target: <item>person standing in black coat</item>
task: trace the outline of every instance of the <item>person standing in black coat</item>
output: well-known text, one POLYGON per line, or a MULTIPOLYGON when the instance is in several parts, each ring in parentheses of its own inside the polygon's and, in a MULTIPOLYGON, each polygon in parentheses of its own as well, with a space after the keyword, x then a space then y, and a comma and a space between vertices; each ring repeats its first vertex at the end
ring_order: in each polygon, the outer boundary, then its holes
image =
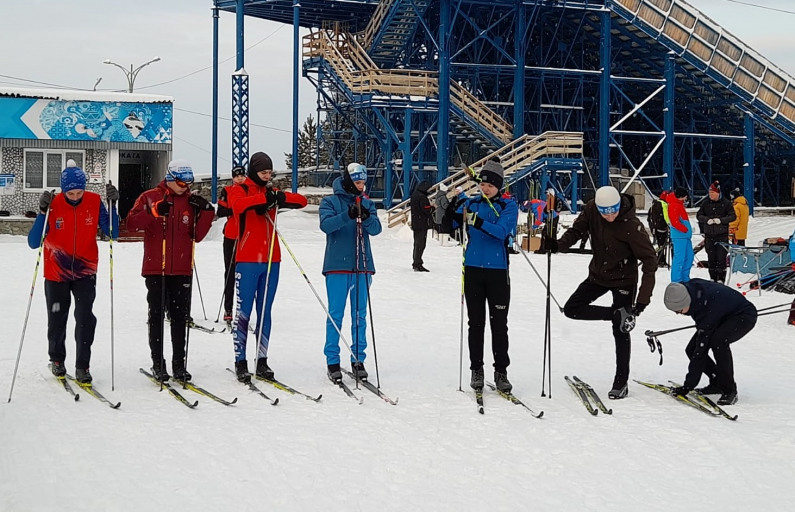
POLYGON ((737 218, 732 203, 727 199, 721 196, 719 181, 714 181, 709 189, 709 199, 703 202, 697 213, 697 219, 705 236, 705 248, 708 255, 708 262, 710 279, 716 282, 722 283, 726 280, 727 248, 720 243, 728 244, 729 224, 737 218))
POLYGON ((433 221, 433 209, 428 198, 428 190, 431 184, 427 181, 421 181, 417 186, 412 194, 410 199, 411 215, 411 225, 414 237, 413 256, 413 268, 415 272, 429 272, 429 270, 423 266, 423 261, 422 256, 426 247, 428 230, 431 229, 433 221))
POLYGON ((734 378, 733 358, 730 345, 742 338, 753 329, 757 321, 758 314, 754 305, 738 292, 724 285, 700 279, 692 279, 688 282, 668 284, 664 296, 664 302, 667 309, 693 318, 697 330, 684 351, 690 360, 688 371, 683 386, 671 389, 673 395, 685 395, 697 386, 703 373, 709 377, 709 385, 698 390, 703 394, 721 394, 718 405, 734 405, 737 401, 737 387, 734 378), (714 361, 708 355, 709 350, 713 351, 714 361))

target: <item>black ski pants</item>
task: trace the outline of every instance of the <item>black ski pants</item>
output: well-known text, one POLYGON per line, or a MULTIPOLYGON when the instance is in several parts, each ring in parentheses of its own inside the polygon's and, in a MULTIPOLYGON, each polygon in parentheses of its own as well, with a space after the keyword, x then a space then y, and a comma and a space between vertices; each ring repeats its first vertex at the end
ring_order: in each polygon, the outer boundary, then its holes
POLYGON ((191 276, 163 276, 145 276, 147 290, 149 341, 150 349, 153 362, 163 360, 163 341, 161 334, 164 330, 163 308, 161 303, 162 285, 165 279, 165 305, 171 320, 172 362, 183 362, 185 357, 186 331, 189 315, 189 305, 192 281, 191 276))
POLYGON ((423 266, 423 261, 422 257, 427 244, 427 237, 428 229, 422 230, 413 230, 413 241, 414 239, 413 252, 413 268, 417 268, 423 266))
POLYGON ((723 235, 709 236, 705 236, 705 247, 708 257, 708 264, 710 279, 714 281, 724 283, 726 275, 726 268, 728 252, 725 246, 719 244, 724 243, 728 243, 728 234, 723 235))
POLYGON ((235 292, 235 258, 236 240, 224 237, 223 244, 223 248, 225 268, 224 277, 225 281, 224 292, 224 311, 233 311, 233 307, 235 292))
POLYGON ((737 389, 734 377, 733 358, 730 345, 742 338, 754 328, 757 320, 757 313, 729 316, 715 328, 707 343, 701 344, 702 335, 698 333, 692 337, 685 350, 690 362, 685 384, 691 387, 697 386, 702 373, 707 375, 712 383, 717 384, 724 393, 735 393, 737 389), (710 358, 708 353, 711 349, 715 359, 710 358))
POLYGON ((668 267, 668 252, 671 247, 669 245, 670 238, 668 230, 660 231, 655 229, 654 234, 655 245, 657 245, 658 267, 668 267))
POLYGON ((66 348, 65 344, 68 316, 71 304, 71 296, 74 295, 75 301, 74 317, 75 321, 76 360, 75 367, 79 369, 89 369, 92 348, 97 320, 93 313, 93 305, 96 295, 96 274, 74 281, 58 282, 45 279, 45 294, 48 311, 48 328, 49 356, 51 361, 64 363, 66 356, 66 348))
POLYGON ((510 286, 509 273, 507 269, 489 269, 466 266, 464 274, 464 290, 469 322, 468 339, 471 370, 479 369, 484 366, 484 334, 486 322, 487 302, 489 319, 492 336, 492 351, 495 371, 505 372, 510 363, 508 352, 509 347, 507 322, 510 300, 510 286))
POLYGON ((614 288, 610 288, 588 281, 584 281, 580 285, 564 305, 564 313, 566 317, 579 320, 592 320, 611 321, 616 350, 616 370, 614 382, 614 387, 621 387, 628 381, 630 369, 631 341, 629 333, 623 333, 620 329, 620 316, 615 313, 620 308, 628 308, 632 306, 636 290, 636 285, 614 288), (607 293, 612 293, 612 306, 597 306, 591 304, 607 293))

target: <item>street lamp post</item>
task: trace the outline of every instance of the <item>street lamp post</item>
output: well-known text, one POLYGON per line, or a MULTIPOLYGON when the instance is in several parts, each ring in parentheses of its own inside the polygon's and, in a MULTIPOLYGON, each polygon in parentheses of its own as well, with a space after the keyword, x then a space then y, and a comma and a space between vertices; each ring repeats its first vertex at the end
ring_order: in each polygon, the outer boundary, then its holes
POLYGON ((141 65, 134 69, 131 63, 129 70, 125 67, 114 62, 109 59, 104 60, 103 63, 113 65, 117 67, 122 70, 127 78, 128 84, 128 92, 132 93, 134 89, 134 82, 137 76, 141 69, 150 64, 159 61, 161 57, 156 57, 141 65))

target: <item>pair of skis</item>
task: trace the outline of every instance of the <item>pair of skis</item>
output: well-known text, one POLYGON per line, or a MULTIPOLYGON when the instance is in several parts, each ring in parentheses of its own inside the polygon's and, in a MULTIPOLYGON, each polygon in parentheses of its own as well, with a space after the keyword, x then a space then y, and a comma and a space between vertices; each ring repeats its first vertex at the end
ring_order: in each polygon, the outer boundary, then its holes
MULTIPOLYGON (((495 384, 487 381, 486 384, 489 389, 496 392, 501 397, 512 403, 512 404, 520 406, 527 410, 532 416, 539 419, 544 416, 544 410, 537 413, 524 403, 511 392, 502 391, 497 388, 495 384)), ((474 389, 478 414, 485 414, 485 410, 483 398, 483 389, 481 388, 474 389)))
POLYGON ((720 416, 732 421, 736 421, 738 417, 737 415, 732 416, 708 397, 694 390, 686 395, 672 395, 672 391, 673 387, 679 387, 679 384, 669 381, 670 386, 643 382, 635 380, 635 382, 642 385, 673 397, 674 399, 702 412, 711 416, 720 416))
POLYGON ((593 387, 583 381, 576 376, 573 376, 574 381, 567 376, 564 377, 569 386, 580 399, 587 411, 594 416, 598 415, 599 411, 603 411, 603 414, 612 415, 613 411, 607 408, 602 401, 593 388, 593 387))
MULTIPOLYGON (((394 400, 387 396, 381 390, 366 379, 359 379, 358 381, 362 386, 365 389, 369 391, 391 405, 398 405, 399 398, 394 400)), ((363 397, 357 396, 354 392, 342 379, 336 380, 329 379, 333 383, 342 389, 348 397, 354 399, 361 405, 364 401, 363 397)), ((345 368, 341 368, 341 371, 350 378, 355 381, 357 380, 354 374, 345 368)))
POLYGON ((61 385, 74 399, 74 401, 79 401, 80 395, 70 386, 70 381, 75 383, 78 387, 101 402, 106 404, 112 409, 117 409, 121 406, 121 402, 114 403, 106 398, 94 388, 92 383, 82 383, 78 381, 72 376, 67 374, 66 376, 61 377, 57 376, 55 377, 61 385))
MULTIPOLYGON (((175 380, 175 382, 183 386, 183 389, 187 389, 207 398, 209 398, 225 406, 231 406, 238 402, 236 397, 232 401, 228 401, 190 382, 175 380)), ((168 391, 171 396, 184 405, 192 409, 198 406, 198 401, 191 402, 187 399, 173 386, 168 382, 163 382, 162 387, 168 391)), ((153 382, 156 386, 161 386, 161 382, 143 368, 139 368, 139 371, 153 382)))

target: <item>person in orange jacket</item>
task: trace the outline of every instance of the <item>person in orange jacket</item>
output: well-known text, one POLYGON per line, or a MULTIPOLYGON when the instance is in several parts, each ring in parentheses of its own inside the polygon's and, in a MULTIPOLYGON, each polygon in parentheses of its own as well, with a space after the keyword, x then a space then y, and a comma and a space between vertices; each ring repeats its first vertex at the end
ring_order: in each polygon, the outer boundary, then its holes
POLYGON ((238 225, 238 240, 235 258, 236 272, 237 306, 233 334, 236 376, 240 382, 250 382, 251 378, 246 359, 246 343, 253 304, 256 297, 258 323, 254 332, 259 341, 256 371, 257 377, 267 380, 274 380, 274 372, 268 365, 268 352, 271 330, 271 311, 278 283, 281 257, 279 241, 275 232, 277 209, 282 208, 298 209, 307 206, 307 200, 303 195, 280 191, 269 183, 272 177, 273 166, 271 158, 263 152, 257 152, 251 157, 246 180, 241 184, 232 187, 228 194, 228 201, 238 225))
POLYGON ((185 367, 186 333, 190 315, 189 307, 192 290, 193 260, 193 243, 202 241, 209 231, 215 215, 212 205, 200 195, 191 193, 190 188, 194 178, 190 164, 186 160, 178 159, 169 163, 165 179, 156 187, 145 192, 138 197, 126 220, 128 230, 144 232, 144 248, 142 272, 147 288, 149 343, 153 365, 152 374, 156 379, 164 382, 170 379, 163 354, 164 332, 164 310, 168 310, 171 323, 172 367, 174 379, 188 382, 192 377, 185 367))
POLYGON ((729 224, 729 228, 730 242, 737 245, 744 246, 747 236, 749 217, 749 208, 746 198, 741 194, 739 189, 735 189, 730 192, 730 196, 737 219, 729 224))
POLYGON ((246 169, 241 166, 237 166, 232 169, 232 184, 223 188, 219 196, 217 214, 219 218, 226 217, 227 219, 224 229, 223 251, 225 267, 224 276, 224 321, 231 329, 233 301, 235 296, 234 287, 234 281, 231 277, 235 274, 234 254, 238 237, 238 224, 228 200, 231 189, 236 185, 244 183, 246 179, 246 169))
MULTIPOLYGON (((44 282, 47 313, 50 368, 54 376, 62 378, 66 376, 65 360, 66 356, 66 330, 72 294, 75 300, 75 338, 77 349, 75 367, 75 378, 79 383, 88 384, 92 382, 89 365, 97 320, 93 313, 93 305, 96 295, 96 275, 98 263, 97 228, 101 228, 106 235, 110 235, 111 220, 100 195, 86 190, 86 173, 70 159, 61 175, 61 193, 46 191, 42 193, 39 203, 41 211, 28 235, 28 245, 34 249, 39 248, 44 234, 44 282)), ((106 195, 111 203, 112 235, 118 237, 119 220, 115 205, 119 197, 117 189, 110 183, 106 185, 106 195)))

